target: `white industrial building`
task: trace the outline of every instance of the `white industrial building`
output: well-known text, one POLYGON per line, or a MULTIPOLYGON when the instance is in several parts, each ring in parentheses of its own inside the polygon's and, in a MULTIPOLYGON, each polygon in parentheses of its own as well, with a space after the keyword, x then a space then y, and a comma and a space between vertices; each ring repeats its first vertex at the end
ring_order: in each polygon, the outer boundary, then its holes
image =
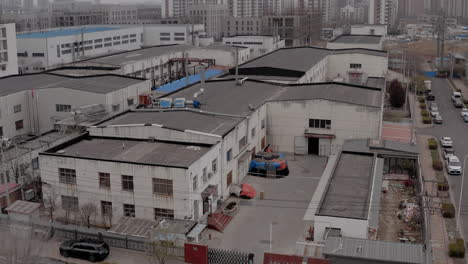
POLYGON ((353 35, 374 35, 383 36, 383 37, 387 36, 387 31, 388 25, 352 25, 351 28, 350 34, 353 35))
POLYGON ((11 75, 18 74, 17 49, 16 45, 16 41, 15 24, 0 24, 0 77, 11 75))
POLYGON ((18 62, 21 73, 26 73, 46 70, 58 67, 64 64, 80 60, 86 58, 124 51, 139 49, 142 44, 142 27, 126 28, 103 26, 86 26, 61 29, 47 31, 17 34, 17 46, 18 62))
POLYGON ((99 104, 107 106, 110 111, 119 112, 130 108, 137 104, 139 95, 150 91, 150 81, 132 77, 113 75, 90 76, 84 77, 71 77, 44 73, 42 74, 16 75, 0 78, 0 110, 2 114, 0 118, 0 135, 9 138, 28 135, 38 135, 52 130, 56 121, 69 117, 73 109, 86 105, 99 104))
POLYGON ((382 36, 374 35, 341 35, 327 43, 327 49, 349 49, 358 48, 378 50, 383 50, 383 43, 384 39, 382 36))
POLYGON ((146 24, 142 25, 143 29, 143 34, 142 47, 148 47, 160 45, 179 44, 195 44, 199 41, 199 37, 205 35, 205 28, 203 24, 146 24))
POLYGON ((228 45, 235 45, 247 47, 250 49, 251 58, 254 58, 284 47, 285 47, 285 41, 281 40, 279 36, 235 36, 231 37, 223 37, 223 44, 228 45))

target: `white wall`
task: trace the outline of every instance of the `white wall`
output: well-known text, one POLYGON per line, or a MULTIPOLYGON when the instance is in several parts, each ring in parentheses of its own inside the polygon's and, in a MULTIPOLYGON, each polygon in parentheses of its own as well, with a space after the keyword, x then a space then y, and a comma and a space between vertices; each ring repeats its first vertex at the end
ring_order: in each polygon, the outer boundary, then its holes
POLYGON ((30 110, 28 92, 21 92, 15 93, 0 97, 0 125, 3 130, 3 136, 8 138, 12 138, 18 135, 23 135, 31 133, 30 118, 30 110), (18 130, 16 129, 15 122, 23 119, 24 128, 18 130), (21 112, 14 113, 14 105, 21 105, 21 112))
POLYGON ((382 40, 380 43, 376 44, 372 44, 354 43, 342 43, 328 42, 327 45, 327 49, 343 49, 360 48, 378 50, 382 50, 382 40))
POLYGON ((361 72, 367 77, 385 77, 387 72, 388 66, 388 57, 368 55, 356 53, 354 54, 342 54, 332 55, 328 56, 328 60, 327 79, 331 80, 335 79, 338 75, 344 78, 345 82, 349 82, 348 73, 350 71, 357 72, 361 72), (351 62, 363 65, 361 69, 351 69, 350 66, 351 62))
POLYGON ((15 24, 9 23, 11 24, 0 24, 0 77, 11 75, 18 74, 17 48, 16 43, 16 35, 15 24))
POLYGON ((48 38, 17 38, 18 53, 28 52, 28 57, 20 57, 18 63, 23 73, 28 72, 35 72, 41 70, 40 68, 49 69, 84 58, 98 56, 121 51, 133 50, 141 47, 142 43, 142 35, 143 31, 142 27, 136 27, 132 28, 124 28, 116 30, 112 30, 88 33, 84 34, 83 39, 85 43, 84 57, 78 50, 81 46, 75 52, 70 47, 64 46, 76 42, 82 42, 81 34, 48 38), (33 56, 33 53, 44 54, 43 56, 33 56), (112 45, 106 47, 104 43, 111 43, 112 45), (109 41, 105 41, 106 38, 113 38, 109 41), (94 41, 102 39, 102 43, 94 41), (97 49, 98 44, 103 46, 97 49), (91 47, 92 49, 87 50, 86 47, 91 47), (122 43, 128 40, 128 43, 124 44, 122 43), (129 37, 134 34, 136 37, 129 37), (127 35, 129 38, 122 38, 127 35), (121 39, 112 39, 118 37, 121 39), (88 45, 87 41, 91 41, 88 45), (65 53, 69 51, 71 53, 65 53), (120 42, 120 44, 115 43, 120 42))
MULTIPOLYGON (((209 47, 202 47, 191 49, 187 51, 191 58, 208 59, 214 59, 216 65, 234 67, 236 63, 236 52, 234 48, 226 50, 219 48, 212 47, 208 46, 209 47)), ((250 59, 250 48, 238 48, 238 56, 239 64, 242 64, 250 59)))
POLYGON ((160 24, 151 24, 147 25, 143 25, 143 46, 147 47, 151 46, 173 44, 192 44, 192 30, 195 37, 196 36, 205 31, 203 24, 197 24, 193 25, 187 24, 170 24, 166 25, 160 24))
POLYGON ((285 44, 284 40, 280 40, 279 37, 251 36, 238 36, 234 37, 227 37, 223 38, 223 44, 228 45, 237 45, 247 47, 250 49, 251 59, 271 52, 280 48, 284 48, 285 44))
POLYGON ((316 215, 314 219, 314 241, 319 242, 324 241, 323 236, 324 238, 325 228, 329 227, 334 228, 340 228, 342 236, 345 237, 358 238, 367 239, 368 227, 368 222, 367 220, 347 218, 324 216, 316 215))
POLYGON ((380 114, 381 109, 376 107, 369 107, 324 100, 306 100, 302 101, 291 101, 267 102, 268 116, 268 138, 273 145, 281 152, 294 153, 294 137, 304 137, 306 128, 309 133, 326 134, 330 134, 336 137, 331 143, 331 151, 335 150, 337 146, 342 144, 345 139, 360 138, 378 138, 379 134, 380 114), (318 119, 331 120, 331 129, 309 128, 309 119, 318 119))
MULTIPOLYGON (((194 163, 187 169, 132 164, 128 163, 112 162, 63 157, 40 155, 41 173, 42 181, 53 186, 53 189, 59 194, 57 216, 64 213, 61 209, 61 195, 78 197, 80 206, 88 202, 94 202, 98 207, 98 214, 101 212, 100 201, 112 201, 114 224, 123 214, 123 204, 135 204, 136 218, 154 220, 154 208, 172 209, 176 219, 182 219, 193 216, 193 198, 199 197, 208 184, 218 184, 219 178, 219 170, 210 180, 205 183, 199 181, 199 187, 194 194, 192 187, 192 179, 195 174, 201 175, 202 168, 207 167, 211 168, 212 160, 219 159, 220 145, 215 145, 206 154, 194 163), (154 195, 152 188, 152 178, 169 179, 173 180, 173 197, 154 195), (58 168, 76 169, 76 185, 70 185, 59 183, 58 168), (134 186, 134 192, 122 191, 121 175, 128 175, 133 176, 134 186), (99 172, 110 173, 111 183, 111 189, 99 189, 99 172)), ((101 222, 102 217, 98 216, 96 221, 101 222)), ((47 192, 48 188, 43 189, 47 192)))
POLYGON ((298 83, 310 83, 325 82, 327 78, 328 59, 326 57, 316 64, 303 75, 297 82, 298 83))

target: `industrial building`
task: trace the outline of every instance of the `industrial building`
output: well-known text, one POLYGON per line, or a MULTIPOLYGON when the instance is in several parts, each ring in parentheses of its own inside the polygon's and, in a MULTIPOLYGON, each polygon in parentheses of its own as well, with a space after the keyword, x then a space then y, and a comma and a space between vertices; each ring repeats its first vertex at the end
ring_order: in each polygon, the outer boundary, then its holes
POLYGON ((0 24, 0 77, 11 75, 18 74, 18 69, 16 39, 15 24, 0 24))
POLYGON ((142 44, 142 27, 128 28, 124 28, 104 26, 89 26, 87 27, 78 27, 29 33, 17 34, 17 46, 18 62, 21 73, 29 73, 52 69, 61 65, 77 61, 86 58, 118 52, 139 49, 142 44))
POLYGON ((138 78, 108 74, 95 76, 73 77, 47 73, 41 74, 17 75, 0 78, 0 110, 2 114, 0 118, 0 135, 9 138, 31 135, 39 135, 53 129, 55 122, 69 116, 74 109, 85 105, 102 104, 110 111, 117 112, 126 110, 137 104, 139 95, 151 91, 150 81, 138 78))
POLYGON ((384 39, 382 36, 374 35, 341 35, 327 43, 327 49, 349 49, 358 48, 378 50, 383 50, 383 43, 384 39))
POLYGON ((285 43, 283 39, 282 41, 279 36, 254 36, 243 36, 223 37, 223 44, 228 45, 235 45, 242 46, 250 48, 251 58, 255 58, 265 54, 276 50, 285 47, 285 43))

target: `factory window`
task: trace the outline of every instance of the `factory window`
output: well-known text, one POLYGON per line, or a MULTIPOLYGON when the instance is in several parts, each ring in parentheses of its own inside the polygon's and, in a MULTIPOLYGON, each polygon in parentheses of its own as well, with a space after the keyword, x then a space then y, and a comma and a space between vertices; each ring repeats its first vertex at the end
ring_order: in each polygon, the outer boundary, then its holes
POLYGON ((127 101, 128 106, 133 106, 134 104, 134 98, 128 98, 127 101))
POLYGON ((114 35, 113 40, 120 40, 120 36, 115 36, 114 35))
POLYGON ((312 128, 320 128, 331 129, 331 120, 313 119, 309 119, 309 127, 312 128))
POLYGON ((123 206, 124 216, 129 217, 135 217, 135 205, 127 204, 123 204, 123 206))
POLYGON ((129 36, 128 35, 124 35, 123 34, 122 39, 128 39, 129 36))
POLYGON ((62 204, 62 209, 66 211, 78 211, 79 209, 79 204, 78 197, 68 196, 63 195, 61 196, 62 204))
POLYGON ((153 183, 153 193, 157 195, 172 196, 173 194, 173 181, 168 179, 164 179, 154 178, 152 179, 153 183))
POLYGON ((44 53, 32 53, 32 57, 44 57, 44 53))
POLYGON ((227 161, 231 161, 232 159, 232 148, 230 149, 226 152, 226 159, 227 161))
POLYGON ((122 176, 122 190, 127 191, 133 192, 134 190, 133 176, 123 175, 122 176))
POLYGON ((116 112, 120 110, 120 104, 113 104, 112 107, 112 111, 116 112))
POLYGON ((266 124, 265 119, 262 119, 261 122, 261 128, 264 129, 265 127, 265 122, 266 124))
POLYGON ((94 49, 93 48, 93 46, 87 46, 83 49, 88 50, 94 49))
POLYGON ((131 38, 130 43, 135 43, 136 41, 136 39, 132 39, 131 38))
POLYGON ((14 113, 17 113, 22 111, 22 107, 21 104, 17 104, 19 105, 15 105, 14 108, 14 113))
POLYGON ((107 41, 105 42, 110 41, 113 39, 110 37, 106 38, 105 37, 104 41, 107 41))
POLYGON ((161 32, 160 35, 161 36, 170 36, 170 33, 161 32))
POLYGON ((208 181, 207 172, 207 167, 204 167, 202 171, 202 179, 203 183, 206 183, 208 181))
POLYGON ((103 45, 101 44, 99 45, 95 45, 95 47, 93 48, 98 49, 103 47, 103 45))
POLYGON ((154 212, 155 220, 162 217, 163 218, 174 218, 174 210, 168 209, 158 208, 154 208, 154 212))
POLYGON ((197 190, 198 186, 198 175, 195 175, 193 179, 193 191, 195 192, 197 190))
POLYGON ((177 32, 173 34, 176 36, 185 36, 185 33, 181 32, 183 33, 177 32))
POLYGON ((361 69, 362 68, 362 64, 351 63, 350 66, 351 69, 361 69))
POLYGON ((107 47, 112 46, 112 43, 106 43, 105 42, 104 47, 107 47))
POLYGON ((131 33, 130 38, 135 38, 136 36, 136 34, 132 34, 131 33))
POLYGON ((124 40, 123 39, 122 44, 128 44, 130 42, 128 40, 124 40))
POLYGON ((255 127, 251 129, 251 138, 254 138, 256 134, 256 128, 255 127))
POLYGON ((67 50, 62 50, 62 55, 66 54, 70 54, 71 52, 71 50, 69 49, 67 50))
POLYGON ((166 37, 162 37, 161 36, 160 41, 170 41, 170 38, 166 37))
POLYGON ((232 184, 232 171, 230 171, 227 175, 226 183, 229 187, 230 184, 232 184))
POLYGON ((241 151, 247 144, 247 140, 246 136, 245 136, 240 139, 242 140, 239 140, 239 151, 241 151))
POLYGON ((23 120, 19 120, 15 122, 16 130, 19 130, 24 128, 24 125, 23 120))
POLYGON ((99 187, 102 188, 110 189, 111 185, 110 179, 110 175, 109 173, 105 173, 99 172, 99 187))
POLYGON ((65 48, 70 47, 70 43, 66 43, 68 44, 61 44, 61 48, 65 48))
POLYGON ((101 201, 101 213, 103 216, 106 215, 111 216, 112 214, 112 202, 108 201, 101 201))
POLYGON ((71 105, 56 104, 56 112, 71 112, 71 105))
POLYGON ((86 45, 91 44, 94 42, 91 40, 86 40, 88 41, 84 41, 85 46, 86 45))
POLYGON ((22 53, 17 53, 17 56, 20 57, 28 57, 28 52, 26 51, 22 53))
POLYGON ((212 161, 212 170, 213 174, 217 172, 217 159, 216 159, 212 161))
POLYGON ((94 43, 102 43, 102 39, 96 39, 95 38, 94 43))
POLYGON ((174 40, 177 41, 185 41, 185 38, 183 37, 175 37, 174 40))
POLYGON ((33 159, 32 158, 31 164, 32 162, 32 169, 35 170, 39 169, 39 158, 37 157, 33 159))
POLYGON ((59 168, 58 170, 59 174, 59 182, 65 184, 76 184, 76 170, 72 169, 63 168, 59 168))
POLYGON ((60 57, 61 55, 60 51, 60 47, 58 44, 56 47, 57 55, 57 57, 60 57))

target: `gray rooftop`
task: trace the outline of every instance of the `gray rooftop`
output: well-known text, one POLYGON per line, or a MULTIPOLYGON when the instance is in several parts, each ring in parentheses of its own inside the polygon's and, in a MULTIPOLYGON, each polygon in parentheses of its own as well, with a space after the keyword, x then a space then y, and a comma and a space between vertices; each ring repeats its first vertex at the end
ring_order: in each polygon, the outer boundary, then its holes
POLYGON ((137 111, 133 112, 129 112, 108 121, 100 125, 100 126, 126 125, 139 124, 157 124, 169 129, 184 130, 192 130, 212 134, 214 134, 222 136, 226 134, 242 120, 241 118, 231 117, 193 112, 188 110, 186 111, 142 112, 137 111))
POLYGON ((381 107, 381 90, 339 83, 319 83, 315 84, 283 85, 251 80, 247 79, 242 85, 236 85, 235 80, 221 80, 207 81, 203 86, 199 83, 165 96, 166 97, 177 98, 181 97, 190 100, 194 99, 194 94, 199 92, 200 88, 204 88, 204 93, 197 98, 202 104, 201 109, 207 111, 226 114, 242 116, 247 116, 252 112, 250 106, 257 108, 269 101, 302 100, 307 100, 320 99, 362 105, 372 107, 381 107))
POLYGON ((382 36, 374 35, 341 35, 329 42, 333 43, 354 44, 378 44, 381 42, 382 36))
POLYGON ((81 77, 77 77, 63 76, 46 73, 39 73, 41 74, 17 75, 0 78, 0 96, 4 96, 10 94, 23 91, 35 89, 58 88, 67 88, 69 89, 86 91, 96 93, 106 94, 118 90, 143 82, 144 80, 125 76, 111 75, 110 74, 104 75, 81 77))
POLYGON ((5 209, 6 211, 10 213, 14 213, 31 214, 40 208, 41 204, 39 203, 30 202, 26 201, 18 200, 16 201, 5 209))
POLYGON ((145 140, 134 140, 111 138, 83 137, 78 141, 63 144, 49 150, 40 154, 45 155, 51 155, 87 159, 140 164, 158 166, 186 168, 210 150, 210 145, 194 145, 178 143, 160 142, 161 141, 149 142, 145 140))
POLYGON ((335 170, 328 184, 327 190, 323 198, 317 215, 329 216, 359 219, 368 219, 369 204, 371 189, 371 185, 374 169, 373 171, 374 158, 373 154, 359 154, 342 152, 336 165, 335 170))
POLYGON ((371 87, 375 87, 383 89, 385 86, 385 78, 375 77, 368 77, 366 82, 366 86, 371 87))
POLYGON ((342 149, 344 151, 350 152, 373 153, 386 153, 399 154, 403 156, 411 156, 418 155, 419 152, 417 146, 408 143, 400 142, 389 140, 381 140, 359 139, 349 139, 344 142, 342 149))
POLYGON ((393 242, 342 237, 328 237, 325 243, 323 253, 326 257, 333 256, 374 261, 381 261, 387 263, 421 264, 425 263, 425 254, 423 244, 416 244, 393 242))

